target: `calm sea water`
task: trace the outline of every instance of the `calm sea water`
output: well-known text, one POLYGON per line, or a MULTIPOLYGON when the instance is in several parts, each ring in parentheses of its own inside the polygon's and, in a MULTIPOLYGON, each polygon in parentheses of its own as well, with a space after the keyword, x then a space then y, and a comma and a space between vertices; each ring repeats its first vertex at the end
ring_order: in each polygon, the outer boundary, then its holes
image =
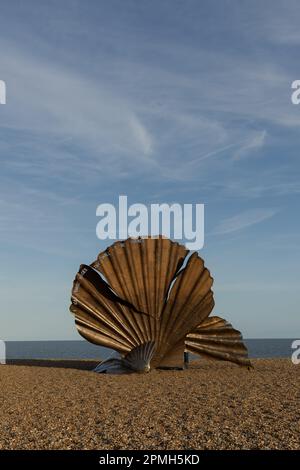
MULTIPOLYGON (((104 359, 108 357, 112 354, 112 350, 91 344, 86 341, 23 341, 8 341, 6 344, 6 351, 7 359, 97 359, 104 359)), ((248 348, 250 357, 255 358, 291 357, 292 352, 291 345, 294 339, 247 339, 245 342, 248 348)))

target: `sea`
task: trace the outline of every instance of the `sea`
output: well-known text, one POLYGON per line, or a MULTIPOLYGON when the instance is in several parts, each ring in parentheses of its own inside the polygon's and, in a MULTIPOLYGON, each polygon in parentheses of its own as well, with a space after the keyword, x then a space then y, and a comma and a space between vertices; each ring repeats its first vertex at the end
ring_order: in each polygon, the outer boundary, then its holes
MULTIPOLYGON (((102 360, 112 356, 113 350, 95 345, 83 340, 75 341, 70 340, 68 341, 9 341, 5 342, 6 348, 6 359, 10 360, 21 359, 90 359, 102 360)), ((248 350, 250 358, 287 358, 291 357, 293 351, 292 344, 296 338, 286 339, 246 339, 244 340, 248 350)))

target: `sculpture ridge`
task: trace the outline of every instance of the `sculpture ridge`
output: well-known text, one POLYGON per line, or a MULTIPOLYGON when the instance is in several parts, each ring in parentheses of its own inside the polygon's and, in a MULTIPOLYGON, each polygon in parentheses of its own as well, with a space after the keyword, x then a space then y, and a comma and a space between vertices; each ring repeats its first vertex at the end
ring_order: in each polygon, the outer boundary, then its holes
POLYGON ((70 310, 74 315, 77 328, 80 334, 92 343, 111 348, 118 352, 121 356, 104 362, 95 370, 101 372, 124 373, 124 371, 146 372, 154 368, 184 368, 183 356, 185 351, 212 359, 226 360, 244 366, 251 366, 241 333, 225 320, 216 316, 209 317, 214 307, 212 286, 213 280, 201 257, 195 252, 189 255, 189 251, 184 246, 160 236, 134 239, 130 238, 123 242, 116 242, 98 255, 97 260, 89 265, 81 265, 73 284, 70 310))

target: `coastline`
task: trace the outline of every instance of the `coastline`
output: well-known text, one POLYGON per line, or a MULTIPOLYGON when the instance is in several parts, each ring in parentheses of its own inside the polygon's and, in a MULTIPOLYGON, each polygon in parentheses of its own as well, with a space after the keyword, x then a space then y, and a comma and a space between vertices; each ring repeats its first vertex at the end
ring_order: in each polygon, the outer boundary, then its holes
POLYGON ((144 375, 137 374, 117 376, 95 374, 89 371, 100 361, 33 360, 20 361, 0 366, 0 449, 157 449, 300 449, 300 366, 293 365, 289 359, 253 359, 254 369, 249 371, 233 364, 201 360, 191 362, 189 370, 180 371, 164 371, 156 370, 144 375))

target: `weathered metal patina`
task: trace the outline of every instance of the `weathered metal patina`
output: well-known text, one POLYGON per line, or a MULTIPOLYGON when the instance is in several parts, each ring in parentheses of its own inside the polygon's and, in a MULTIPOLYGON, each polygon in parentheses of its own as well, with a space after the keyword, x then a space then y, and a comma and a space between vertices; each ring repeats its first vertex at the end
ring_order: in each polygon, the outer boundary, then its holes
POLYGON ((190 255, 188 250, 183 246, 163 237, 147 237, 117 242, 98 255, 97 260, 90 265, 81 265, 73 284, 71 312, 75 315, 75 320, 79 333, 90 342, 113 349, 119 353, 119 357, 106 360, 98 366, 97 371, 102 372, 120 373, 128 371, 147 372, 153 368, 164 367, 184 368, 184 351, 211 358, 230 361, 240 365, 250 366, 247 350, 243 342, 241 333, 233 328, 226 320, 215 316, 209 317, 214 305, 212 288, 213 280, 201 257, 195 252, 190 255))

